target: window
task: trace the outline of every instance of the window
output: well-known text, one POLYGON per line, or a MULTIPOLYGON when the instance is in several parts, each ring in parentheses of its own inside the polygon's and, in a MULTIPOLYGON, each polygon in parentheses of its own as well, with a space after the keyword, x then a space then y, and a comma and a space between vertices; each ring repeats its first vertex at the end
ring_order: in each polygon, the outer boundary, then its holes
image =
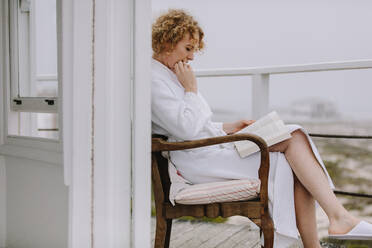
POLYGON ((9 34, 10 40, 9 44, 10 48, 9 54, 10 64, 10 84, 8 89, 9 93, 8 126, 7 131, 9 136, 24 136, 55 139, 59 139, 58 90, 59 86, 58 79, 57 7, 57 0, 9 0, 9 34))

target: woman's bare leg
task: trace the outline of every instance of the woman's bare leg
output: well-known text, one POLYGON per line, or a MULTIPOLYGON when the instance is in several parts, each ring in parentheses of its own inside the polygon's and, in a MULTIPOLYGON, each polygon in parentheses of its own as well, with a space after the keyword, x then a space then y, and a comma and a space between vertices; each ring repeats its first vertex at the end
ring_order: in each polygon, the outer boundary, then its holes
POLYGON ((312 248, 321 248, 319 241, 317 230, 316 216, 315 207, 315 200, 306 188, 302 184, 294 174, 294 196, 296 216, 296 221, 297 227, 301 236, 302 241, 305 248, 309 247, 312 248))
POLYGON ((301 183, 319 203, 327 215, 330 223, 329 230, 329 234, 343 234, 351 230, 359 221, 358 219, 349 214, 339 202, 329 185, 328 181, 321 167, 315 157, 305 134, 302 131, 298 130, 292 133, 292 138, 270 147, 270 151, 278 151, 283 152, 293 171, 301 183))

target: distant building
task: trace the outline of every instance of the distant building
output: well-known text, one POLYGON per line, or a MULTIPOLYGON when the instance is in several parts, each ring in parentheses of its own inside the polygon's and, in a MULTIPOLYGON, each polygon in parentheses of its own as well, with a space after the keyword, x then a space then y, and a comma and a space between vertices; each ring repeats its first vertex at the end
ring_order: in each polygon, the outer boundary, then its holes
POLYGON ((289 107, 285 108, 278 109, 284 119, 293 119, 307 121, 315 120, 317 121, 326 120, 330 120, 339 119, 341 116, 336 106, 332 101, 320 98, 312 97, 311 98, 307 98, 299 100, 293 101, 289 107))

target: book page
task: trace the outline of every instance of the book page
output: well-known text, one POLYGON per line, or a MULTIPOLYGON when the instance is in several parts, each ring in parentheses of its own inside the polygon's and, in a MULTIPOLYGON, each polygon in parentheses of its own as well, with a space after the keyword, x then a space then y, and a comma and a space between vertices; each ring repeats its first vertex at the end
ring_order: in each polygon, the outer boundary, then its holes
POLYGON ((281 119, 280 118, 276 112, 277 111, 274 111, 257 120, 253 123, 240 131, 237 133, 244 133, 251 132, 254 130, 260 129, 262 127, 266 125, 281 119))
POLYGON ((276 133, 280 132, 280 130, 284 127, 284 123, 280 120, 277 121, 269 124, 268 124, 264 126, 257 130, 256 130, 252 132, 256 134, 259 136, 264 137, 268 137, 275 136, 276 133))
MULTIPOLYGON (((259 151, 259 147, 254 143, 249 141, 241 141, 244 142, 240 144, 236 142, 236 144, 235 145, 239 154, 242 158, 247 156, 251 155, 251 154, 259 151)), ((291 138, 291 136, 289 132, 285 131, 283 132, 282 132, 276 136, 268 139, 264 139, 268 145, 269 146, 276 144, 287 139, 291 138)))
MULTIPOLYGON (((250 127, 256 123, 256 122, 244 129, 240 133, 249 133, 257 135, 264 139, 269 146, 278 143, 291 137, 288 129, 283 122, 279 117, 276 112, 272 112, 259 120, 259 124, 253 127, 250 127)), ((247 156, 255 152, 259 151, 258 147, 255 143, 248 141, 239 141, 235 142, 235 146, 240 156, 243 157, 247 156)))

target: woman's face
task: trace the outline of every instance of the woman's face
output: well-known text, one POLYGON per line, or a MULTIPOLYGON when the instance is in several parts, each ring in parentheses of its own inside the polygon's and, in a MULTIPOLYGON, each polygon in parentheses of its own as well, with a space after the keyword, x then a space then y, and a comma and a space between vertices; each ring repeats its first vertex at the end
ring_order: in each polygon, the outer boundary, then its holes
POLYGON ((194 39, 191 39, 190 34, 187 33, 183 39, 176 44, 173 51, 166 53, 168 52, 165 53, 164 62, 167 67, 173 70, 174 66, 177 62, 182 61, 186 63, 194 58, 194 53, 196 50, 196 46, 197 48, 199 40, 199 36, 198 34, 194 34, 194 39))

